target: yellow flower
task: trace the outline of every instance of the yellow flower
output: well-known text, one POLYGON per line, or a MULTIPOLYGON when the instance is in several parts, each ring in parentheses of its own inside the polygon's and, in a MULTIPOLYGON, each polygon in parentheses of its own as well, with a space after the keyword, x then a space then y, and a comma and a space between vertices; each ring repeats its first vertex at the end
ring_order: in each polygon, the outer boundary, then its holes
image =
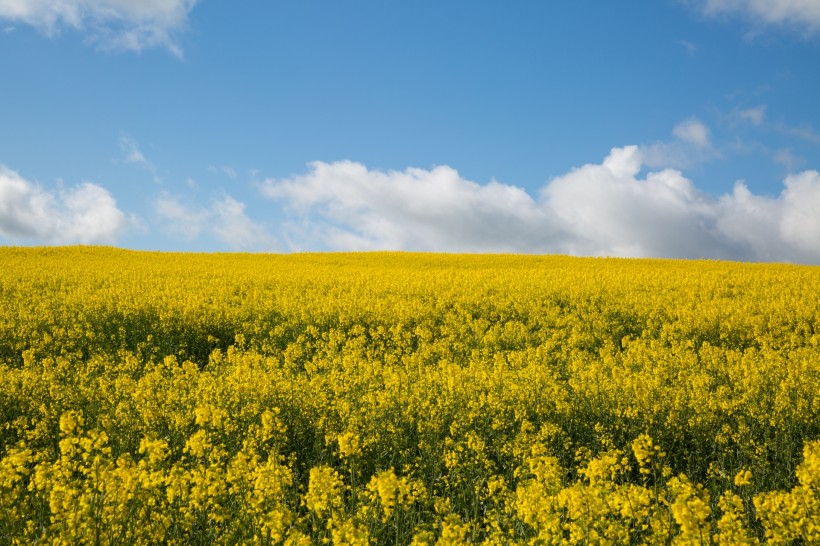
POLYGON ((347 432, 338 436, 339 451, 342 457, 348 458, 358 456, 361 452, 361 444, 359 436, 352 432, 347 432))
POLYGON ((340 509, 343 503, 343 494, 345 487, 338 473, 332 467, 325 465, 311 468, 309 475, 309 482, 307 494, 305 496, 305 504, 308 509, 321 517, 325 517, 340 509))
POLYGON ((736 474, 734 478, 734 482, 735 486, 739 487, 751 484, 752 473, 747 470, 741 470, 736 474))

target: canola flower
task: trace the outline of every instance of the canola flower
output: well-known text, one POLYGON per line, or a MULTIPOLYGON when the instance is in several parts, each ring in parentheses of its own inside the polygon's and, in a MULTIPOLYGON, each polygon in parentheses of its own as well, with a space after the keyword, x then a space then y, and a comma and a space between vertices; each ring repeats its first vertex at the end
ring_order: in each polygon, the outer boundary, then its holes
POLYGON ((273 256, 169 254, 80 247, 0 250, 0 544, 780 544, 820 542, 820 268, 723 262, 382 253, 273 256))

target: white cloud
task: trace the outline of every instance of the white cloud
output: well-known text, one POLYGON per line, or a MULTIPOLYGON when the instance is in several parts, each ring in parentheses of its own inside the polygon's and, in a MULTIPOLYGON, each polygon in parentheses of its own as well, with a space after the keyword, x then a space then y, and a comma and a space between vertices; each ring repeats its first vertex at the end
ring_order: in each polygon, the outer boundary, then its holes
POLYGON ((694 164, 710 160, 720 156, 719 152, 712 145, 709 128, 702 122, 696 118, 691 118, 678 123, 673 130, 674 139, 641 146, 640 151, 643 164, 651 168, 674 168, 681 169, 689 167, 694 164))
POLYGON ((750 123, 755 126, 759 126, 762 125, 765 119, 766 105, 760 105, 752 108, 735 110, 732 117, 736 120, 742 122, 750 123))
POLYGON ((233 180, 237 179, 239 174, 234 167, 227 165, 220 166, 208 165, 208 171, 213 174, 218 175, 223 175, 233 180))
POLYGON ((806 171, 800 174, 788 176, 784 182, 785 188, 777 199, 753 195, 741 181, 736 184, 733 193, 722 197, 718 204, 717 228, 731 240, 741 243, 754 259, 767 260, 783 260, 814 263, 820 263, 820 174, 816 171, 806 171))
POLYGON ((120 149, 125 163, 147 165, 148 161, 147 160, 133 139, 126 135, 121 135, 119 141, 120 149))
POLYGON ((682 46, 690 57, 694 57, 698 50, 698 46, 695 44, 686 40, 678 40, 678 44, 682 46))
POLYGON ((799 174, 788 176, 785 181, 786 189, 781 196, 781 201, 778 205, 780 221, 777 227, 788 244, 807 256, 814 255, 814 260, 819 262, 818 249, 820 242, 820 174, 816 171, 806 171, 799 174))
POLYGON ((795 155, 789 148, 786 148, 775 151, 772 157, 775 163, 782 165, 787 171, 792 172, 798 167, 805 163, 804 159, 795 155))
POLYGON ((552 181, 542 190, 543 206, 550 212, 550 216, 568 232, 573 254, 631 256, 717 257, 722 250, 707 228, 711 209, 708 199, 677 171, 671 169, 648 173, 644 179, 638 178, 641 162, 640 150, 635 146, 614 149, 602 164, 586 165, 552 181))
POLYGON ((820 173, 809 171, 788 178, 779 197, 754 196, 740 183, 733 192, 716 199, 701 192, 677 170, 665 169, 638 176, 645 164, 641 147, 614 148, 602 163, 585 165, 546 183, 535 199, 522 189, 494 181, 481 185, 463 178, 446 165, 429 170, 412 168, 404 171, 377 171, 354 162, 312 163, 306 173, 279 180, 269 179, 262 184, 263 195, 282 203, 294 219, 286 227, 291 246, 297 249, 367 250, 388 249, 465 252, 525 252, 588 255, 641 256, 820 262, 820 173))
POLYGON ((309 215, 317 215, 317 226, 310 222, 304 234, 293 234, 297 240, 313 233, 319 240, 304 240, 296 245, 308 247, 324 243, 334 249, 368 250, 377 249, 457 250, 462 251, 527 251, 538 244, 549 221, 533 199, 522 189, 494 182, 482 186, 464 179, 450 167, 438 167, 431 170, 409 169, 402 172, 371 171, 361 164, 350 162, 327 163, 317 162, 312 164, 310 173, 279 181, 269 180, 263 183, 263 193, 309 215))
POLYGON ((785 25, 798 27, 812 33, 820 31, 820 3, 815 0, 696 0, 695 2, 706 16, 738 14, 758 24, 771 25, 785 25))
POLYGON ((711 146, 710 137, 710 132, 707 126, 698 120, 693 118, 679 123, 673 128, 673 134, 682 141, 696 146, 700 148, 707 148, 711 146))
POLYGON ((83 32, 88 42, 109 50, 125 50, 137 52, 154 47, 165 47, 178 56, 183 55, 176 36, 186 27, 188 14, 198 0, 0 0, 0 17, 16 22, 22 22, 37 27, 49 36, 55 36, 62 28, 70 28, 83 32))
MULTIPOLYGON (((764 103, 757 106, 745 109, 735 108, 725 118, 733 128, 742 125, 750 125, 757 129, 769 132, 775 132, 790 139, 797 139, 813 145, 820 145, 820 134, 810 124, 791 125, 779 120, 771 120, 767 115, 767 107, 764 103)), ((782 165, 791 172, 805 163, 804 159, 793 154, 791 150, 787 148, 771 151, 761 143, 743 143, 738 136, 736 149, 748 153, 763 153, 771 156, 775 163, 782 165)))
POLYGON ((232 248, 247 249, 272 249, 275 245, 275 241, 262 226, 249 218, 245 212, 245 204, 238 201, 229 196, 225 196, 220 200, 213 202, 211 209, 213 220, 212 230, 217 239, 232 248))
POLYGON ((215 200, 207 207, 188 206, 169 194, 162 194, 154 203, 155 212, 171 233, 186 240, 193 240, 204 234, 210 235, 229 248, 239 250, 271 250, 277 248, 276 239, 269 234, 265 228, 248 217, 245 211, 245 204, 227 195, 215 200))
POLYGON ((158 174, 157 169, 153 163, 144 155, 134 139, 127 135, 121 134, 119 140, 120 151, 123 163, 137 166, 143 168, 151 174, 155 183, 162 183, 162 177, 158 174))
POLYGON ((66 190, 60 187, 56 192, 46 190, 22 178, 19 174, 0 165, 0 237, 13 241, 29 241, 47 243, 106 243, 115 241, 127 224, 125 215, 117 207, 115 200, 107 190, 97 185, 87 182, 66 190))
POLYGON ((175 198, 167 194, 162 194, 154 203, 154 208, 156 213, 163 221, 171 232, 177 236, 188 240, 192 240, 199 236, 205 228, 209 217, 209 213, 207 209, 197 209, 191 208, 181 203, 175 198))
POLYGON ((820 133, 814 130, 810 125, 790 126, 783 123, 777 123, 774 128, 784 134, 801 139, 802 140, 814 144, 820 145, 820 133))

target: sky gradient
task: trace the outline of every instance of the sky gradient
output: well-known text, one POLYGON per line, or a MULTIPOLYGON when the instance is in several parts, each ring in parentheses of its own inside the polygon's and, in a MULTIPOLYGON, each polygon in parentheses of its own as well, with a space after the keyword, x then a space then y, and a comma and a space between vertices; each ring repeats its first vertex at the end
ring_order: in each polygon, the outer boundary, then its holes
POLYGON ((464 252, 516 252, 729 259, 820 263, 820 6, 813 0, 668 0, 634 3, 598 2, 383 1, 219 2, 211 0, 0 0, 0 243, 16 245, 107 244, 136 249, 201 251, 410 250, 464 252))

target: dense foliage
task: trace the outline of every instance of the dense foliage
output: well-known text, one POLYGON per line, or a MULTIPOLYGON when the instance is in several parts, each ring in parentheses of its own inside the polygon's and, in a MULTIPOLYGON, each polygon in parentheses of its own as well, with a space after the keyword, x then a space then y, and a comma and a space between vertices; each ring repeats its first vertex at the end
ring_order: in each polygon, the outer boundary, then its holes
POLYGON ((683 544, 820 542, 820 268, 805 266, 555 257, 426 255, 391 253, 272 256, 141 253, 99 248, 5 249, 0 257, 0 543, 174 543, 493 544, 622 543, 683 544))

